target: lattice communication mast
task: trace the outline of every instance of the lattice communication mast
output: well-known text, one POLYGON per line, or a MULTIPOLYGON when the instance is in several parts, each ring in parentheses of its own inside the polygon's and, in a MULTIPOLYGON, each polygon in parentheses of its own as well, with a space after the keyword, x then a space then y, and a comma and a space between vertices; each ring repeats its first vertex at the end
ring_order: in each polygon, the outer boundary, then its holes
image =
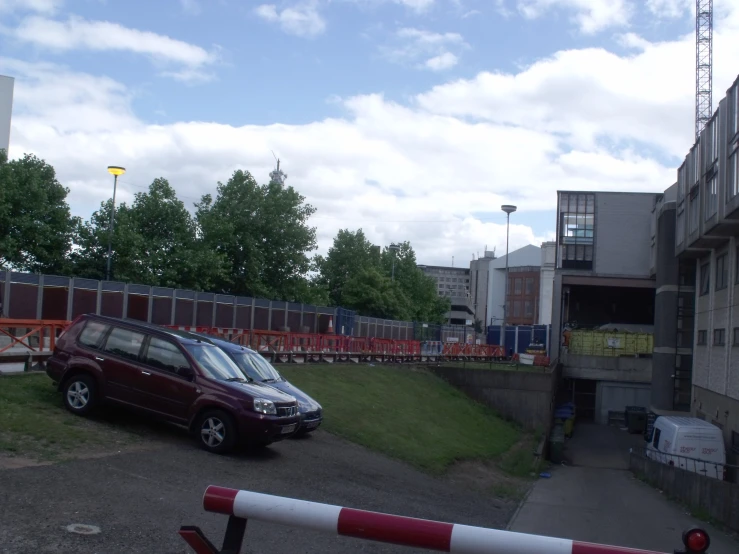
POLYGON ((713 0, 696 0, 696 104, 695 123, 696 139, 713 115, 712 104, 712 55, 713 21, 713 0))

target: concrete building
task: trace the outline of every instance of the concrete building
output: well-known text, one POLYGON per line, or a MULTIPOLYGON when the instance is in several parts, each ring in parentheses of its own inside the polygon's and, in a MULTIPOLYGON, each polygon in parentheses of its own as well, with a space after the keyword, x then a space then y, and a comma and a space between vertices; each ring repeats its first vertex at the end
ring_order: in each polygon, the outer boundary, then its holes
POLYGON ((0 149, 8 150, 10 141, 11 116, 12 111, 14 84, 14 78, 0 75, 0 149))
POLYGON ((623 335, 624 331, 635 331, 650 341, 654 331, 655 281, 652 276, 652 251, 650 241, 653 214, 659 193, 583 192, 559 191, 557 203, 557 229, 552 308, 553 341, 560 341, 554 351, 563 364, 564 383, 569 395, 577 403, 579 417, 602 423, 608 423, 609 412, 621 412, 629 405, 648 406, 650 401, 652 373, 651 343, 643 345, 644 357, 634 354, 629 357, 619 355, 623 350, 621 343, 635 340, 636 334, 623 335), (565 349, 562 339, 565 329, 578 329, 576 338, 590 343, 571 344, 565 349), (593 330, 609 329, 610 337, 593 330))
POLYGON ((448 297, 451 302, 451 310, 447 314, 447 323, 457 325, 474 325, 474 312, 470 304, 470 269, 462 267, 432 266, 419 265, 418 267, 427 275, 436 280, 438 295, 448 297))
POLYGON ((488 304, 487 300, 490 288, 490 278, 491 264, 495 259, 495 252, 486 250, 483 257, 477 259, 473 259, 470 263, 470 303, 474 313, 475 320, 479 320, 484 328, 488 323, 488 304))
POLYGON ((504 306, 508 305, 508 324, 534 324, 537 319, 537 314, 540 310, 539 289, 539 275, 541 260, 541 249, 531 244, 508 253, 510 278, 509 287, 509 297, 505 298, 505 279, 506 255, 489 261, 488 278, 488 289, 486 313, 487 320, 486 325, 502 325, 504 314, 504 306))
POLYGON ((739 457, 739 78, 720 102, 714 115, 690 150, 677 172, 677 183, 667 191, 655 217, 658 238, 663 235, 665 241, 658 241, 655 254, 657 275, 665 274, 660 292, 665 298, 662 322, 664 339, 658 351, 656 341, 655 376, 653 387, 653 408, 655 412, 683 409, 722 428, 731 462, 736 464, 739 457), (691 394, 686 390, 688 379, 692 383, 691 394), (668 244, 673 236, 674 250, 668 244))
POLYGON ((553 291, 555 270, 556 266, 556 241, 542 243, 541 248, 540 287, 539 298, 540 306, 537 323, 541 325, 547 325, 551 324, 553 291))

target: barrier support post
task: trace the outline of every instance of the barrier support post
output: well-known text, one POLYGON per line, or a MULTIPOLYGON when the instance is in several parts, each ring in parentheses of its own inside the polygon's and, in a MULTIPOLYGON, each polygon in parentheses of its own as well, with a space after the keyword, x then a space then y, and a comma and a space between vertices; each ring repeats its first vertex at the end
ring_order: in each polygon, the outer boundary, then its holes
POLYGON ((197 554, 240 554, 242 549, 243 541, 246 529, 247 519, 231 515, 229 518, 221 551, 217 549, 197 526, 182 526, 179 531, 180 535, 194 551, 197 554))

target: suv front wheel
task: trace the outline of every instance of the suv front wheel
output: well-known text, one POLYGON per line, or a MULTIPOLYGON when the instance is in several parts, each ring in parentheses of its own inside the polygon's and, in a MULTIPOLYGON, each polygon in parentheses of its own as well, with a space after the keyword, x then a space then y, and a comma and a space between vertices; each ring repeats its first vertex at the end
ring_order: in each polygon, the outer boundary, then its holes
POLYGON ((236 443, 236 426, 231 416, 227 413, 221 410, 213 410, 204 413, 200 418, 196 429, 197 433, 197 437, 201 447, 210 452, 221 454, 231 451, 236 443))
POLYGON ((66 408, 73 413, 79 415, 87 415, 93 408, 97 400, 97 392, 95 380, 91 376, 83 374, 79 374, 73 376, 66 381, 63 388, 63 397, 66 408))

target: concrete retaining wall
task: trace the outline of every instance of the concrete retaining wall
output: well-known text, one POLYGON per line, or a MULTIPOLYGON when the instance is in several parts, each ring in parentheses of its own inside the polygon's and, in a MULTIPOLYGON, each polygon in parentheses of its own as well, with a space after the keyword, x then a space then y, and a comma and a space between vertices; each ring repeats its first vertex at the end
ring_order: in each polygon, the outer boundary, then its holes
POLYGON ((470 397, 492 408, 505 418, 516 422, 523 427, 530 430, 548 431, 552 421, 554 397, 559 374, 557 370, 550 370, 540 373, 524 371, 513 371, 489 369, 473 369, 442 366, 430 369, 437 375, 453 386, 461 390, 470 397))
POLYGON ((700 508, 712 518, 734 530, 739 532, 739 485, 710 478, 647 459, 642 453, 632 453, 630 457, 630 468, 633 473, 664 492, 668 495, 683 502, 693 509, 700 508))

